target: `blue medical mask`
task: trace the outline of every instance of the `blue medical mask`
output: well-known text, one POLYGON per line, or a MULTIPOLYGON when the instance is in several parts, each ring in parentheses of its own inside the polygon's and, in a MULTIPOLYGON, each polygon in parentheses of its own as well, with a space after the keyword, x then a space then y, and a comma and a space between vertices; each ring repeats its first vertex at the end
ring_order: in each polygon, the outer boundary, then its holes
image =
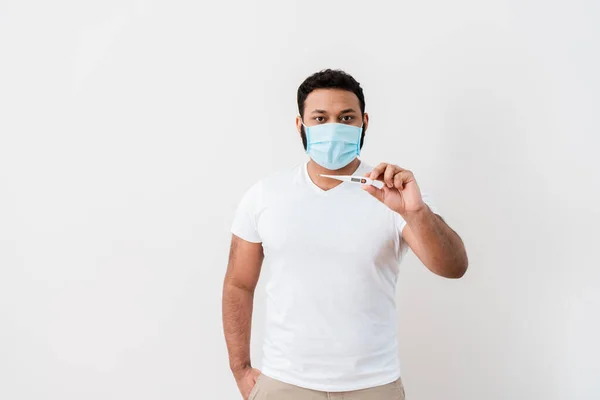
POLYGON ((306 153, 319 165, 329 170, 337 170, 343 168, 355 159, 360 153, 360 142, 362 131, 362 126, 358 127, 350 125, 338 123, 328 123, 311 126, 307 126, 303 124, 305 131, 307 144, 306 153))

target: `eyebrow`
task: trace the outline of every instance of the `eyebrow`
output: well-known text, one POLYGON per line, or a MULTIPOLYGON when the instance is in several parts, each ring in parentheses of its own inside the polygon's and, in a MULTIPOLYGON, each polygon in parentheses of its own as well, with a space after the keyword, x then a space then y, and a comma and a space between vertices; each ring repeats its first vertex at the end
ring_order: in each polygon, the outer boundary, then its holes
MULTIPOLYGON (((327 111, 325 110, 319 109, 315 109, 311 112, 314 114, 316 113, 319 114, 327 114, 327 111)), ((339 113, 342 114, 344 114, 353 112, 357 112, 354 109, 350 108, 343 110, 339 113)))

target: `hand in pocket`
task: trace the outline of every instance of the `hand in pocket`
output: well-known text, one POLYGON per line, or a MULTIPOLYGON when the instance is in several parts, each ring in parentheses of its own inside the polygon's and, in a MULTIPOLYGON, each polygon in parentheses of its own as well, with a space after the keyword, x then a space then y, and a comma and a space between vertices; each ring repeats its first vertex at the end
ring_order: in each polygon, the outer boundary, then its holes
POLYGON ((236 378, 237 384, 241 394, 244 400, 248 400, 253 390, 257 380, 260 375, 260 370, 253 368, 247 368, 246 370, 239 374, 239 378, 236 378))

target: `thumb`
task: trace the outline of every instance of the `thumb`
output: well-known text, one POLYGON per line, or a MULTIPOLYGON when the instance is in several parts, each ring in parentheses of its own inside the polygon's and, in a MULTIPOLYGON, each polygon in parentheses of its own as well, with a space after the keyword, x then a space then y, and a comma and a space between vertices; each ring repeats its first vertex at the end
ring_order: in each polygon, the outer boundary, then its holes
POLYGON ((383 202, 384 197, 384 193, 382 189, 377 188, 376 186, 370 185, 363 185, 363 189, 374 197, 378 200, 382 202, 383 202))

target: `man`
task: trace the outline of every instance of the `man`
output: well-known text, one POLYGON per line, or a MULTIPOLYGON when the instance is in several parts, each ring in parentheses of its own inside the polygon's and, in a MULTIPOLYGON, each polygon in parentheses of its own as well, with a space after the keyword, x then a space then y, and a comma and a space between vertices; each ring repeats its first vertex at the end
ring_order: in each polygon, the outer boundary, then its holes
POLYGON ((443 277, 460 278, 467 269, 467 255, 461 239, 437 214, 429 199, 422 194, 412 173, 395 165, 382 163, 372 169, 358 158, 369 123, 362 87, 354 78, 342 71, 329 69, 311 75, 300 85, 297 95, 299 114, 296 125, 310 161, 293 169, 275 174, 256 183, 243 196, 233 223, 230 255, 223 291, 223 321, 231 368, 244 400, 310 400, 343 399, 347 400, 404 399, 398 356, 395 293, 399 263, 409 246, 429 270, 443 277), (264 259, 272 273, 266 287, 267 297, 266 321, 261 371, 252 367, 249 348, 254 291, 264 259), (383 182, 382 187, 337 181, 319 174, 359 175, 383 182))

